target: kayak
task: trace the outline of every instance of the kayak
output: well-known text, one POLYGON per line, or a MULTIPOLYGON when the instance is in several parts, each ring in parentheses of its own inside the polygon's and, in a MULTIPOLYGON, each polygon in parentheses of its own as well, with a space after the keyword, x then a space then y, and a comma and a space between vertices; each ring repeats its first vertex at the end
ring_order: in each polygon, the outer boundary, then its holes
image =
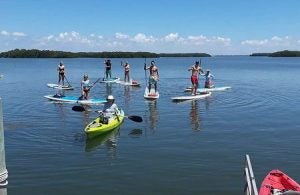
POLYGON ((150 100, 155 100, 159 98, 159 94, 158 90, 156 93, 154 88, 151 88, 150 93, 149 92, 148 85, 145 89, 144 96, 145 99, 150 100))
POLYGON ((46 85, 49 86, 47 87, 58 89, 68 90, 72 90, 75 88, 69 85, 61 85, 50 83, 46 85))
POLYGON ((112 78, 103 78, 101 81, 100 79, 100 83, 115 83, 121 79, 118 77, 114 77, 112 78))
POLYGON ((287 175, 279 170, 273 170, 268 173, 268 174, 264 179, 262 183, 259 191, 259 195, 264 195, 279 194, 300 194, 300 185, 295 181, 287 175))
POLYGON ((102 104, 106 102, 106 99, 94 98, 93 98, 86 100, 81 100, 79 97, 75 96, 69 96, 59 95, 55 94, 57 95, 49 95, 43 96, 46 98, 53 101, 64 102, 72 103, 76 103, 88 105, 95 104, 102 104))
POLYGON ((122 85, 130 86, 139 87, 140 87, 140 83, 137 82, 139 81, 131 80, 131 82, 119 81, 121 80, 115 82, 122 85))
POLYGON ((211 95, 211 92, 207 92, 209 93, 203 93, 198 95, 184 96, 172 97, 171 99, 174 101, 183 101, 188 100, 201 99, 205 98, 211 95))
POLYGON ((119 114, 113 115, 109 118, 106 118, 102 115, 98 117, 91 122, 86 126, 84 131, 88 136, 89 137, 93 137, 113 130, 121 125, 124 119, 124 114, 123 110, 120 109, 120 110, 119 114), (103 122, 105 119, 107 123, 103 122))
MULTIPOLYGON (((225 87, 221 87, 205 88, 198 88, 197 91, 199 93, 209 92, 218 91, 223 91, 227 90, 231 88, 230 86, 223 86, 225 87)), ((187 92, 191 92, 192 91, 192 87, 188 87, 183 91, 187 92)))

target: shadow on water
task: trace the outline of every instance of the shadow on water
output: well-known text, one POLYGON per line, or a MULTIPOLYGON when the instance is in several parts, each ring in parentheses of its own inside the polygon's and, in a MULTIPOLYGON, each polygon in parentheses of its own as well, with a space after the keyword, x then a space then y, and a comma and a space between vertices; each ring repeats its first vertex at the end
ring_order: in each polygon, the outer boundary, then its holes
POLYGON ((141 136, 142 136, 143 132, 141 129, 134 129, 130 131, 128 135, 132 138, 137 138, 141 136))

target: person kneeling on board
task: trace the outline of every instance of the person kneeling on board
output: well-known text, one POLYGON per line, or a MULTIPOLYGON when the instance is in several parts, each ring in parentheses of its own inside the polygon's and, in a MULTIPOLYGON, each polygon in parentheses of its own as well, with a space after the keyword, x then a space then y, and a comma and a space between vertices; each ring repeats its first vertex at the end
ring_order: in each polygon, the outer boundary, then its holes
POLYGON ((102 111, 96 111, 99 113, 100 121, 105 124, 107 124, 109 123, 109 119, 112 118, 113 115, 119 115, 120 113, 120 112, 116 103, 114 103, 115 99, 114 99, 113 95, 108 95, 107 99, 106 97, 107 102, 105 103, 102 111))
POLYGON ((213 88, 214 87, 213 82, 213 78, 215 77, 211 74, 209 69, 207 69, 207 70, 204 76, 205 76, 205 84, 204 88, 213 88))

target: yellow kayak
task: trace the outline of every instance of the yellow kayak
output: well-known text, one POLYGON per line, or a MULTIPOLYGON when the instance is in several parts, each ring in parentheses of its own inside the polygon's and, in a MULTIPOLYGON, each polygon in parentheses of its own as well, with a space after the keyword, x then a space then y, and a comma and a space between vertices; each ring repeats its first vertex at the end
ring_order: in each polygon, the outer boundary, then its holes
POLYGON ((110 118, 108 118, 101 116, 97 117, 97 118, 87 125, 84 131, 86 132, 88 136, 93 136, 105 133, 113 130, 121 125, 124 119, 124 114, 123 110, 119 110, 121 111, 117 114, 112 115, 110 118))

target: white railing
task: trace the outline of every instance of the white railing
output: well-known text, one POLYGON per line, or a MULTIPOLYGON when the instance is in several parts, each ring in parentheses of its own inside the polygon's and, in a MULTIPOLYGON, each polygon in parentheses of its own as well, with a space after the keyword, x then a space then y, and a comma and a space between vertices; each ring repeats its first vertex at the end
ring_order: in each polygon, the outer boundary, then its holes
POLYGON ((255 179, 251 163, 250 158, 248 154, 246 154, 245 170, 244 171, 246 182, 244 190, 245 194, 246 195, 258 195, 258 193, 255 179))
MULTIPOLYGON (((5 157, 4 137, 3 119, 2 104, 2 100, 0 97, 0 189, 6 187, 8 183, 7 179, 8 177, 8 173, 6 168, 5 157)), ((1 189, 0 191, 1 195, 3 194, 1 189)))

